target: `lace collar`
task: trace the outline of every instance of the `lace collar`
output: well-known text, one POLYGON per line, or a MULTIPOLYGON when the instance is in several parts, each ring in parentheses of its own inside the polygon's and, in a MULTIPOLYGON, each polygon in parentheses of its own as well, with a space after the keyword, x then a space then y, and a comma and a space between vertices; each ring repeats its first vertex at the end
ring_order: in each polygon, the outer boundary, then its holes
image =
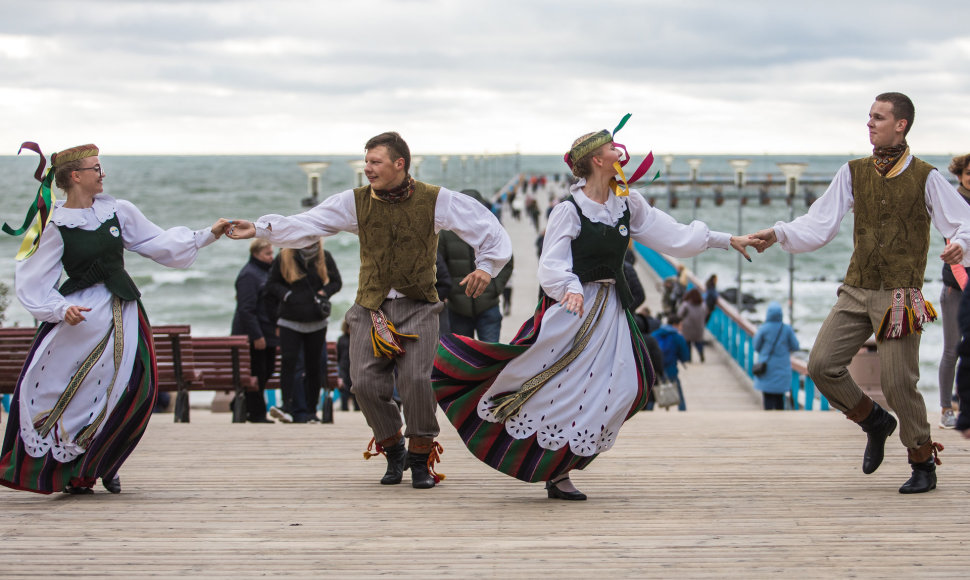
POLYGON ((605 203, 601 204, 593 201, 587 197, 583 189, 587 182, 582 178, 570 187, 570 192, 582 212, 590 221, 615 226, 623 215, 627 208, 626 198, 617 197, 611 190, 605 203))
POLYGON ((99 223, 103 223, 116 214, 116 200, 111 196, 104 194, 96 194, 91 208, 64 208, 66 200, 60 199, 55 202, 55 209, 51 219, 53 223, 59 226, 75 228, 87 225, 90 219, 95 219, 99 223))

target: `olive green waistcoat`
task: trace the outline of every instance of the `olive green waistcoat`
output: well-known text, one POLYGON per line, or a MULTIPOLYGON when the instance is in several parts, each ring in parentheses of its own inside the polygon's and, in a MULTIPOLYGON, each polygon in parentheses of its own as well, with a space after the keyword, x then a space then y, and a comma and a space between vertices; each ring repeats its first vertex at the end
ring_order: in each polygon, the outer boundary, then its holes
POLYGON ((908 167, 896 177, 889 179, 883 176, 875 169, 872 157, 849 161, 854 201, 854 250, 844 282, 849 285, 867 289, 922 288, 929 246, 931 221, 925 202, 925 185, 932 166, 914 157, 908 167))
POLYGON ((359 284, 356 302, 369 310, 377 310, 393 287, 411 299, 435 303, 439 300, 434 284, 436 280, 436 257, 438 236, 434 228, 435 208, 439 187, 416 181, 414 194, 406 201, 394 205, 373 197, 369 185, 354 190, 360 245, 360 264, 359 284))
POLYGON ((58 291, 65 296, 103 282, 107 289, 113 294, 123 300, 132 301, 140 298, 140 293, 132 280, 124 268, 124 249, 118 218, 114 215, 95 230, 90 231, 74 228, 57 226, 64 243, 62 263, 68 278, 58 291))

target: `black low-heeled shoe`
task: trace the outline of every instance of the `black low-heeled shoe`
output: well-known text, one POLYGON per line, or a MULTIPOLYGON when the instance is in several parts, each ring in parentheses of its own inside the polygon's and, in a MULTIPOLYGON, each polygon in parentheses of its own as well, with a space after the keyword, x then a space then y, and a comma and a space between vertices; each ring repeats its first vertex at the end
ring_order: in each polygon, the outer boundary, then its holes
POLYGON ((108 491, 113 494, 117 494, 121 492, 120 477, 116 475, 114 478, 110 479, 102 478, 102 484, 104 488, 108 491))
POLYGON ((93 494, 93 489, 89 487, 76 486, 68 484, 63 490, 64 493, 74 495, 78 495, 93 494))
POLYGON ((587 500, 587 496, 581 492, 577 491, 564 491, 558 488, 554 483, 547 481, 546 486, 548 498, 553 499, 558 499, 570 501, 583 501, 587 500))

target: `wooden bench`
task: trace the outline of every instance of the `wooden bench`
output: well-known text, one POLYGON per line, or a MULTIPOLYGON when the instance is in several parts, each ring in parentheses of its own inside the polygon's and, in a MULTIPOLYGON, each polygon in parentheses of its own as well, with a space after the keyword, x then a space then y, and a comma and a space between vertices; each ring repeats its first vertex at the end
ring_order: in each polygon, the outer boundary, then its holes
POLYGON ((0 329, 0 394, 12 394, 16 387, 27 355, 33 342, 37 329, 30 327, 6 327, 0 329))
POLYGON ((190 404, 188 390, 204 390, 205 386, 202 373, 195 365, 193 343, 190 325, 160 325, 152 327, 157 367, 159 391, 175 392, 174 422, 190 422, 190 404))
POLYGON ((258 380, 250 374, 251 364, 248 336, 242 335, 218 337, 192 337, 192 348, 196 369, 200 371, 206 390, 221 390, 232 391, 235 395, 232 405, 232 422, 246 422, 245 396, 245 391, 258 389, 258 380))
MULTIPOLYGON (((204 388, 201 372, 195 369, 192 350, 192 339, 189 325, 163 325, 153 327, 153 336, 158 367, 158 390, 177 392, 174 417, 176 422, 188 422, 189 418, 188 390, 199 390, 204 388)), ((12 394, 15 388, 37 329, 28 327, 0 328, 0 394, 12 394)))

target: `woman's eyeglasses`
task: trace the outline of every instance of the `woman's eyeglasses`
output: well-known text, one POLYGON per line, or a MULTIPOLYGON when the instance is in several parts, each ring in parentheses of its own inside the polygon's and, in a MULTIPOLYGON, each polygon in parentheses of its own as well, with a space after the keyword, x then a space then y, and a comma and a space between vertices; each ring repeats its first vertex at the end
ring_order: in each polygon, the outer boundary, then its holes
POLYGON ((98 172, 99 175, 104 176, 104 174, 102 168, 100 164, 90 167, 80 168, 74 171, 78 171, 89 170, 94 170, 98 172))

